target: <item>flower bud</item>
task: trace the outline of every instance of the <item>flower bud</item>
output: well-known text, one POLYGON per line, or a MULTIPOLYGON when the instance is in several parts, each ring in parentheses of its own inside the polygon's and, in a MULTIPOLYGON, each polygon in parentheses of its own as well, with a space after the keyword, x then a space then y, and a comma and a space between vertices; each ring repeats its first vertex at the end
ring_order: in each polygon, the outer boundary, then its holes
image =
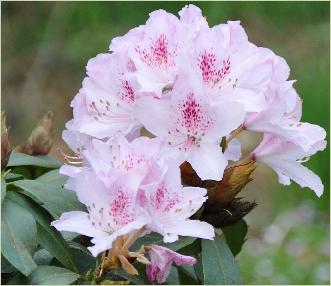
POLYGON ((9 158, 10 153, 11 153, 9 140, 8 131, 6 124, 6 115, 5 111, 2 111, 1 114, 1 170, 3 170, 7 165, 9 158))
POLYGON ((208 192, 208 202, 209 208, 214 206, 218 208, 221 206, 225 206, 232 201, 239 192, 252 180, 251 175, 256 168, 256 162, 250 159, 245 160, 232 166, 227 167, 224 173, 222 181, 203 181, 203 187, 207 188, 208 192))
POLYGON ((181 173, 182 183, 190 186, 206 188, 208 191, 208 199, 207 203, 209 207, 215 206, 217 208, 221 207, 226 205, 233 200, 236 195, 244 188, 246 184, 252 180, 251 175, 256 167, 255 161, 251 159, 246 159, 236 163, 235 165, 229 166, 225 169, 222 181, 206 180, 201 180, 188 162, 183 163, 180 167, 181 173))
POLYGON ((42 118, 33 130, 30 135, 26 142, 22 144, 15 148, 15 151, 23 153, 30 155, 47 155, 52 147, 53 141, 52 135, 53 115, 52 111, 48 111, 42 118))

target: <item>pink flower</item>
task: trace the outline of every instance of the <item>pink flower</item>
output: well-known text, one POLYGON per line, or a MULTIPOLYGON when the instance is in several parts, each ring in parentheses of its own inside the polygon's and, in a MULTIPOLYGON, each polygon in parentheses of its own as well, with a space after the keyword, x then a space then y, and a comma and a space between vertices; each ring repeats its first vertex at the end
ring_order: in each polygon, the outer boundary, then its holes
POLYGON ((245 114, 244 108, 242 104, 234 102, 226 102, 216 105, 212 105, 206 93, 200 80, 194 76, 181 74, 176 81, 172 91, 162 98, 158 99, 147 97, 138 100, 134 111, 136 117, 145 127, 149 131, 160 138, 165 140, 167 145, 164 149, 165 156, 171 156, 178 159, 179 164, 186 160, 190 163, 201 179, 221 180, 227 161, 219 146, 222 136, 226 136, 243 122, 245 114))
POLYGON ((272 133, 273 134, 284 137, 284 139, 290 141, 304 149, 304 151, 308 152, 316 142, 323 140, 326 136, 325 130, 320 126, 304 122, 300 122, 302 107, 302 103, 294 88, 292 87, 293 81, 288 81, 269 87, 267 94, 268 96, 266 105, 263 110, 257 113, 253 113, 249 114, 244 124, 245 129, 253 131, 272 133))
POLYGON ((300 164, 318 151, 324 150, 326 146, 326 141, 322 140, 314 144, 308 151, 304 151, 301 147, 274 135, 266 133, 261 143, 252 153, 252 155, 257 161, 265 164, 272 168, 278 175, 280 184, 289 185, 291 180, 295 181, 302 187, 307 187, 311 189, 320 197, 323 193, 324 187, 319 177, 306 167, 300 164))
POLYGON ((150 170, 154 163, 155 165, 159 155, 161 144, 160 140, 156 138, 152 139, 145 137, 139 137, 130 142, 121 133, 117 133, 112 138, 105 142, 95 139, 92 141, 91 148, 87 148, 81 153, 98 177, 103 181, 106 186, 109 186, 118 176, 127 174, 128 173, 133 173, 140 178, 141 181, 150 176, 150 170))
POLYGON ((156 280, 160 284, 165 282, 170 272, 172 264, 181 265, 194 265, 198 261, 193 257, 182 255, 169 249, 168 248, 156 245, 152 245, 151 249, 148 251, 151 260, 151 264, 146 265, 146 270, 148 279, 151 283, 156 280))
POLYGON ((150 222, 146 227, 147 230, 159 233, 164 236, 164 242, 173 242, 178 239, 178 235, 187 236, 198 237, 211 240, 214 236, 214 230, 212 226, 207 223, 197 220, 190 220, 189 217, 196 213, 207 199, 206 193, 206 189, 195 187, 182 187, 179 168, 176 165, 170 164, 161 171, 160 178, 151 183, 141 187, 143 191, 140 195, 141 204, 149 214, 151 218, 150 222))
POLYGON ((136 68, 135 75, 141 86, 140 92, 150 92, 154 93, 158 96, 160 96, 164 87, 172 84, 176 75, 177 65, 176 60, 178 55, 182 48, 178 37, 179 21, 177 17, 163 10, 158 10, 151 13, 145 25, 132 30, 127 34, 122 37, 115 38, 110 45, 110 50, 114 52, 126 49, 136 68))
MULTIPOLYGON (((110 137, 116 132, 121 131, 126 135, 141 127, 137 121, 132 117, 132 108, 138 96, 138 85, 132 74, 134 67, 132 62, 125 55, 119 54, 100 54, 88 62, 87 69, 88 77, 83 80, 83 90, 86 95, 85 101, 87 106, 87 112, 78 114, 78 117, 81 117, 77 128, 79 132, 101 139, 110 137)), ((78 107, 74 104, 74 109, 78 107)))
POLYGON ((95 257, 103 251, 111 248, 114 240, 119 236, 127 234, 144 226, 149 220, 144 211, 136 202, 139 183, 134 177, 122 176, 117 179, 110 187, 106 187, 95 175, 94 173, 88 170, 83 170, 70 179, 69 187, 76 192, 79 201, 87 206, 88 212, 75 211, 63 213, 60 218, 51 224, 59 231, 66 231, 79 233, 93 238, 91 242, 95 245, 88 248, 95 257))
POLYGON ((263 93, 271 79, 272 71, 272 66, 270 61, 264 57, 262 51, 254 45, 250 43, 244 30, 240 25, 239 21, 230 21, 226 24, 218 25, 210 29, 208 28, 201 29, 192 46, 192 56, 189 61, 195 70, 195 73, 200 75, 206 87, 208 96, 209 94, 215 102, 234 101, 244 103, 246 111, 260 111, 264 103, 263 93))
POLYGON ((180 25, 183 32, 182 36, 188 36, 188 39, 194 39, 199 31, 202 29, 208 28, 208 24, 206 19, 202 14, 202 12, 200 8, 192 4, 191 4, 184 6, 179 13, 178 13, 180 17, 180 25))

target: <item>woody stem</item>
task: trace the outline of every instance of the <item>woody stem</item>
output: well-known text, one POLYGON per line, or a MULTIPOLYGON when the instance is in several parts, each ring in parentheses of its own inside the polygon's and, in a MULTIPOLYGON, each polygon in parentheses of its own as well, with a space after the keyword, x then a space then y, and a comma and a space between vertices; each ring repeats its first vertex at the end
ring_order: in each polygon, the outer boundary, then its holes
POLYGON ((244 130, 244 126, 242 124, 241 126, 232 132, 229 136, 226 141, 226 145, 227 144, 240 133, 244 130))

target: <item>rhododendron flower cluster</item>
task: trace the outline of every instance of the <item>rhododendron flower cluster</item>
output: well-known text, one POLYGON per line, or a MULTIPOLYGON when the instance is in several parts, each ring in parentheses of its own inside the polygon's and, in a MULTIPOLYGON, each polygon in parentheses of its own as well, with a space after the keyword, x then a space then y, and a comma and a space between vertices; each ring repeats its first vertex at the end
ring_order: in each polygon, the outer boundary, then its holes
MULTIPOLYGON (((108 53, 100 54, 89 61, 86 68, 87 74, 78 93, 72 102, 73 119, 67 123, 63 138, 77 155, 65 157, 71 165, 64 165, 60 171, 69 177, 66 187, 76 193, 79 200, 87 206, 87 212, 66 212, 53 225, 59 230, 76 232, 91 237, 94 245, 89 248, 93 255, 109 249, 118 237, 140 231, 140 236, 150 232, 156 232, 162 235, 165 243, 176 241, 180 235, 210 239, 214 238, 214 229, 209 223, 191 219, 208 198, 206 188, 182 186, 179 166, 187 161, 202 180, 222 180, 223 174, 230 161, 238 161, 241 156, 240 142, 234 137, 243 130, 263 133, 263 140, 249 156, 249 160, 255 160, 269 166, 278 174, 280 183, 287 185, 293 180, 303 187, 309 187, 320 197, 323 192, 323 185, 319 177, 302 165, 302 160, 325 148, 325 130, 319 126, 301 121, 302 101, 293 86, 294 81, 289 80, 290 69, 284 59, 276 55, 269 49, 258 47, 250 42, 239 21, 231 21, 210 28, 199 7, 187 5, 179 13, 179 18, 163 10, 153 11, 146 23, 111 41, 108 53), (151 133, 153 138, 139 136, 144 129, 151 133), (222 140, 226 143, 220 146, 222 140)), ((172 263, 193 264, 195 259, 182 256, 159 246, 154 246, 149 250, 151 262, 147 267, 148 278, 163 283, 172 263)))

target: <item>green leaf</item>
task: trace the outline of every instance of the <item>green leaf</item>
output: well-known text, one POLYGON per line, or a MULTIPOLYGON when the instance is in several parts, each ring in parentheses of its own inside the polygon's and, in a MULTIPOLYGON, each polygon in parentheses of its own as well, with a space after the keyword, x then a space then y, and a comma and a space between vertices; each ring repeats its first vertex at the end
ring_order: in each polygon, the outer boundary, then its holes
POLYGON ((16 180, 20 180, 24 179, 24 176, 22 174, 18 174, 10 172, 11 173, 8 173, 5 177, 6 182, 11 182, 16 180))
POLYGON ((10 156, 9 161, 7 167, 22 166, 36 166, 48 168, 58 168, 61 166, 61 162, 58 161, 48 156, 43 156, 45 155, 39 156, 31 156, 23 153, 13 152, 12 152, 10 156))
POLYGON ((7 283, 5 284, 10 285, 26 285, 27 283, 27 278, 22 274, 18 272, 19 273, 16 273, 14 277, 7 283))
POLYGON ((1 273, 10 273, 14 271, 15 271, 15 269, 2 254, 1 256, 1 273))
MULTIPOLYGON (((120 277, 124 279, 124 280, 128 280, 137 285, 145 285, 147 281, 142 277, 138 275, 133 275, 129 274, 126 272, 121 268, 120 268, 113 271, 112 270, 112 274, 120 277)), ((107 275, 106 276, 107 278, 107 275)))
POLYGON ((53 258, 53 256, 45 249, 40 249, 34 253, 33 258, 35 262, 39 265, 48 265, 51 261, 53 258))
POLYGON ((178 285, 180 284, 179 277, 178 269, 175 267, 171 267, 170 273, 166 280, 166 284, 171 285, 178 285))
POLYGON ((74 241, 68 241, 67 243, 70 248, 79 250, 84 253, 88 255, 92 256, 89 250, 84 246, 74 241))
POLYGON ((198 262, 195 264, 193 266, 195 273, 199 281, 199 284, 204 284, 204 277, 203 270, 202 259, 202 255, 203 254, 199 253, 196 258, 197 258, 198 262))
POLYGON ((243 220, 239 220, 236 224, 223 228, 222 230, 225 236, 226 241, 234 256, 236 256, 241 250, 243 243, 244 243, 248 228, 246 222, 242 219, 243 220))
POLYGON ((2 208, 2 215, 1 230, 2 234, 1 241, 1 250, 4 257, 16 268, 23 274, 28 275, 37 267, 31 256, 30 252, 32 252, 36 246, 36 240, 37 230, 35 220, 29 212, 9 199, 5 199, 2 208))
POLYGON ((224 239, 217 234, 215 234, 215 240, 202 240, 202 258, 204 278, 204 283, 216 285, 225 284, 231 285, 236 284, 243 284, 243 280, 239 271, 238 267, 232 254, 224 239))
POLYGON ((75 262, 70 249, 66 243, 66 242, 59 232, 57 232, 54 228, 50 226, 46 227, 37 223, 38 241, 42 247, 43 247, 48 251, 67 268, 74 271, 77 271, 77 266, 76 268, 75 262))
POLYGON ((2 204, 6 195, 6 183, 3 177, 1 177, 1 204, 2 204))
POLYGON ((54 228, 50 226, 50 220, 47 212, 43 209, 37 204, 26 197, 18 193, 10 192, 9 199, 14 201, 32 214, 34 218, 37 222, 37 237, 39 244, 45 248, 48 251, 58 260, 65 266, 70 269, 75 271, 76 269, 75 262, 69 247, 64 239, 60 233, 54 228))
POLYGON ((20 180, 12 183, 13 185, 19 187, 26 192, 21 192, 30 196, 38 201, 42 202, 44 207, 51 213, 54 218, 58 218, 62 213, 70 211, 79 210, 85 210, 85 207, 79 202, 75 193, 62 188, 62 187, 58 182, 54 183, 46 183, 35 180, 20 180))
POLYGON ((76 281, 80 276, 79 274, 75 273, 63 268, 52 266, 40 265, 32 272, 28 278, 29 278, 29 283, 33 285, 61 285, 65 284, 67 285, 72 283, 76 281))
POLYGON ((52 185, 57 184, 58 186, 62 186, 66 181, 68 178, 69 177, 59 174, 59 169, 54 169, 56 170, 52 170, 44 174, 36 179, 37 181, 49 184, 51 183, 52 185))
POLYGON ((187 237, 181 236, 178 240, 172 243, 163 243, 163 246, 167 247, 172 250, 175 251, 176 251, 185 247, 192 244, 196 239, 195 237, 187 237))
POLYGON ((179 280, 181 285, 195 285, 199 284, 197 280, 197 279, 193 266, 178 266, 176 267, 178 270, 179 280))
POLYGON ((92 272, 95 269, 97 262, 96 258, 92 256, 86 248, 77 243, 73 242, 68 242, 70 248, 71 246, 73 254, 77 266, 79 271, 78 271, 81 275, 85 275, 91 268, 92 272))

